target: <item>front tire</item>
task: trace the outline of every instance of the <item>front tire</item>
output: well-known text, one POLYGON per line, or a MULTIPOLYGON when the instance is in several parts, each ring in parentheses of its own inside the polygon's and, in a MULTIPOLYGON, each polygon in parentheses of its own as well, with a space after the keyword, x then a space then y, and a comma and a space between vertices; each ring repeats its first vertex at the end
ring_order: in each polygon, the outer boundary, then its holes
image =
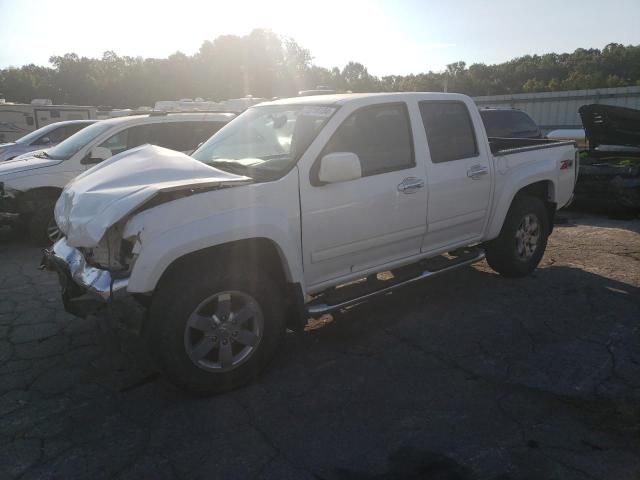
POLYGON ((173 383, 197 393, 216 393, 231 390, 250 382, 258 376, 274 355, 285 331, 285 317, 280 289, 271 281, 261 274, 216 272, 200 275, 195 268, 175 270, 170 278, 162 282, 154 296, 151 307, 150 324, 152 345, 165 373, 173 383))
POLYGON ((486 259, 492 269, 506 277, 520 277, 530 274, 538 265, 544 255, 550 230, 549 216, 544 204, 538 197, 524 196, 515 198, 510 208, 499 236, 486 245, 486 259))
POLYGON ((27 225, 29 236, 37 245, 46 246, 52 245, 63 236, 56 223, 54 217, 54 210, 56 199, 42 199, 35 202, 34 210, 30 215, 27 225))

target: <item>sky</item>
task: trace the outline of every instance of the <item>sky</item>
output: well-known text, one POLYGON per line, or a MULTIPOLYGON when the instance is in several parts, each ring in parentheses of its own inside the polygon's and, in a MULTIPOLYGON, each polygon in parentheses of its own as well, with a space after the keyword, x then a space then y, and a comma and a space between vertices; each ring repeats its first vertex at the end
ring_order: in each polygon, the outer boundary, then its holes
POLYGON ((73 52, 81 56, 100 57, 105 50, 113 50, 119 55, 163 58, 177 51, 194 54, 203 42, 224 34, 244 35, 256 28, 267 28, 280 35, 293 38, 313 55, 315 64, 326 67, 343 66, 350 61, 362 62, 373 75, 403 74, 442 70, 447 64, 457 61, 492 64, 527 54, 572 52, 577 48, 603 48, 607 43, 640 44, 640 0, 527 0, 438 0, 314 0, 213 0, 205 1, 185 0, 166 2, 159 0, 109 0, 105 2, 66 0, 0 0, 0 68, 30 64, 47 65, 50 56, 73 52))

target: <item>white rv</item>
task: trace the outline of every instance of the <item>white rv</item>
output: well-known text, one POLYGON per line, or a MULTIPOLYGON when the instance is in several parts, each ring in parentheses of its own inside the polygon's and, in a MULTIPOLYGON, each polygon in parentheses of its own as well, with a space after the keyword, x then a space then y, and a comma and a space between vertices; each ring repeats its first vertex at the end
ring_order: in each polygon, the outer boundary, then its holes
POLYGON ((29 133, 49 124, 62 121, 95 119, 97 115, 97 107, 87 106, 63 105, 53 105, 50 99, 35 99, 29 104, 11 103, 0 101, 0 143, 13 142, 29 133))

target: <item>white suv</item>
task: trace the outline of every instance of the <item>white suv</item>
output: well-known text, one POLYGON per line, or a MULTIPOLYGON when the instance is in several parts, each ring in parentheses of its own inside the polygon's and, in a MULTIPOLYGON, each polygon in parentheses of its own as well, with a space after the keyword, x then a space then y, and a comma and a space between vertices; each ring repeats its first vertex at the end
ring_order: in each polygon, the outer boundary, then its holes
POLYGON ((32 239, 42 244, 58 240, 60 233, 53 219, 53 207, 60 193, 66 184, 78 175, 104 160, 139 145, 152 144, 189 154, 201 143, 208 139, 236 115, 229 113, 176 113, 155 112, 148 114, 116 118, 100 121, 80 131, 54 147, 49 149, 19 156, 15 160, 0 163, 0 225, 9 224, 26 227, 32 239))

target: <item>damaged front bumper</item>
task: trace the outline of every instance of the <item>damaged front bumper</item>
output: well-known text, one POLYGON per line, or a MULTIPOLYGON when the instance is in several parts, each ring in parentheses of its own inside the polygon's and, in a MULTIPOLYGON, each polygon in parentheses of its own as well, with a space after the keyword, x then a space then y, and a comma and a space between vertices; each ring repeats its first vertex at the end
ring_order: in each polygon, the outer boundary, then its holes
POLYGON ((46 269, 57 271, 62 290, 62 297, 65 308, 68 312, 81 317, 85 317, 100 310, 113 301, 123 299, 130 296, 127 290, 129 281, 128 277, 122 278, 115 278, 110 271, 91 266, 87 263, 82 253, 77 249, 68 245, 63 237, 52 247, 43 251, 43 265, 46 269))

